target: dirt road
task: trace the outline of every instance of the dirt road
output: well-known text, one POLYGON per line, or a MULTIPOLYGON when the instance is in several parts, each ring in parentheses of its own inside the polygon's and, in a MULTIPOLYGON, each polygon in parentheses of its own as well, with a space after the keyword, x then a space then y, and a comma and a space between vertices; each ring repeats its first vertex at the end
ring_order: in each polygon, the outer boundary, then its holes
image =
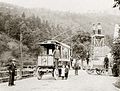
POLYGON ((61 78, 57 79, 59 80, 54 80, 54 79, 51 74, 50 74, 43 76, 42 80, 37 80, 37 78, 35 77, 30 78, 22 80, 16 81, 15 84, 17 85, 10 87, 6 85, 9 83, 4 83, 0 84, 0 91, 120 91, 118 88, 114 87, 113 83, 115 82, 117 78, 115 78, 111 76, 102 76, 94 74, 95 75, 90 75, 86 73, 86 71, 81 70, 79 71, 79 75, 77 76, 74 75, 74 71, 72 70, 71 69, 68 80, 61 80, 61 78))

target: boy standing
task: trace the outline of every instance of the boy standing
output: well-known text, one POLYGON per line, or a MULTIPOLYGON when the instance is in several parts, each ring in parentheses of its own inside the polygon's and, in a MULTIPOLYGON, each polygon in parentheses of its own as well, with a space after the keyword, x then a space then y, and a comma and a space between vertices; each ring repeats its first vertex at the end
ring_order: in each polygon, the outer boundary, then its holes
POLYGON ((67 80, 69 72, 69 68, 68 65, 66 65, 65 70, 65 79, 67 80))

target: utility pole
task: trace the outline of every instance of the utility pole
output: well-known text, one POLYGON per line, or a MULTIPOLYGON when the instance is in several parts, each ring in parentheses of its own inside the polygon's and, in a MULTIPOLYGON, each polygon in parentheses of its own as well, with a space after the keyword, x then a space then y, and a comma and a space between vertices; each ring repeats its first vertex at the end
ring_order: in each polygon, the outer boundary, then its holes
POLYGON ((22 74, 23 64, 23 56, 22 45, 23 47, 22 43, 22 39, 23 35, 22 34, 22 30, 21 25, 22 27, 22 21, 19 26, 20 26, 20 42, 19 46, 20 52, 20 66, 19 70, 17 74, 18 75, 18 79, 21 79, 22 78, 22 74))
POLYGON ((24 25, 25 13, 23 11, 22 18, 22 22, 20 24, 20 69, 19 78, 21 79, 22 78, 22 74, 23 64, 23 45, 22 41, 23 39, 23 35, 22 31, 24 27, 24 25))
POLYGON ((23 65, 23 49, 22 51, 23 46, 22 41, 23 37, 22 30, 22 25, 23 23, 21 21, 20 26, 20 48, 19 46, 20 50, 20 67, 18 75, 19 79, 23 78, 22 77, 22 73, 23 65))
POLYGON ((23 55, 22 46, 23 48, 22 39, 23 36, 21 30, 20 31, 20 78, 22 78, 22 74, 23 64, 23 55))

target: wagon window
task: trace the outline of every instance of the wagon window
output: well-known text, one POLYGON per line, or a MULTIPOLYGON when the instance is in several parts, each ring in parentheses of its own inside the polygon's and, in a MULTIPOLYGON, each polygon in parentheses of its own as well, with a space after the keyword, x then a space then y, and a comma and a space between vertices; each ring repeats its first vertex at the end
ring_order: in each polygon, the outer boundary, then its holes
POLYGON ((47 48, 41 47, 41 50, 40 55, 47 55, 47 48))
POLYGON ((49 49, 49 55, 50 55, 54 54, 52 53, 52 49, 49 49))
POLYGON ((63 52, 62 56, 64 59, 68 59, 69 57, 69 50, 66 48, 62 48, 62 54, 63 52))

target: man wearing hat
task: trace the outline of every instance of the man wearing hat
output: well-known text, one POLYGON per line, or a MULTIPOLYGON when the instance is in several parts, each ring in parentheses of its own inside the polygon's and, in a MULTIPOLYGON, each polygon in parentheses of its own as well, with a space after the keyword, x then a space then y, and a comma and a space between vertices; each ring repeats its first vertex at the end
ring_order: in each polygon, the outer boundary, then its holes
POLYGON ((15 59, 11 59, 10 62, 8 69, 9 71, 9 82, 8 86, 13 86, 14 84, 14 79, 16 66, 15 65, 15 59))
POLYGON ((60 51, 58 46, 57 45, 53 53, 55 61, 55 68, 58 68, 58 63, 60 56, 60 51))

